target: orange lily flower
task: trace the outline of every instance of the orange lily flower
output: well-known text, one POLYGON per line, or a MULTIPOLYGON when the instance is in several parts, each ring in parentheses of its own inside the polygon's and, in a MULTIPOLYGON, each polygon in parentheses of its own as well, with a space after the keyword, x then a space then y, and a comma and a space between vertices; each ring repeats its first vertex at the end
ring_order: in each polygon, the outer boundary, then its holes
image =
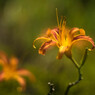
POLYGON ((25 76, 29 77, 33 82, 35 79, 35 78, 33 74, 27 70, 23 69, 17 69, 18 59, 14 57, 11 57, 9 60, 7 57, 3 52, 0 52, 0 64, 2 65, 3 69, 1 73, 0 74, 0 81, 14 79, 19 82, 20 86, 21 84, 21 89, 24 90, 26 85, 24 78, 21 76, 25 76))
POLYGON ((48 29, 45 36, 39 37, 34 40, 33 47, 36 48, 34 44, 36 40, 40 40, 41 39, 45 40, 45 41, 41 46, 39 50, 39 54, 45 55, 47 49, 52 46, 57 46, 59 48, 59 52, 57 58, 57 59, 61 59, 64 53, 67 57, 71 58, 72 56, 71 50, 72 46, 75 42, 77 42, 81 40, 84 40, 89 42, 93 45, 92 49, 95 48, 94 42, 93 39, 88 36, 85 35, 85 31, 84 29, 80 29, 76 27, 71 29, 66 28, 66 21, 63 19, 60 20, 60 24, 58 18, 58 14, 57 17, 58 27, 57 27, 53 29, 48 29))

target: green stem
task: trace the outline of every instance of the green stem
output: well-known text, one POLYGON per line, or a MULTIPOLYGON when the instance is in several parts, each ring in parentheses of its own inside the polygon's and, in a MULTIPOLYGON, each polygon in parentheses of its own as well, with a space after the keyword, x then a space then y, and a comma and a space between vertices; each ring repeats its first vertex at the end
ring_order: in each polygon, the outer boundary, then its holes
POLYGON ((80 66, 72 56, 71 61, 73 62, 77 69, 81 68, 80 67, 80 66))
POLYGON ((78 76, 79 74, 78 79, 78 80, 74 82, 70 83, 69 84, 66 90, 65 95, 68 95, 68 93, 71 87, 79 83, 82 78, 82 75, 80 71, 80 66, 72 56, 71 60, 74 64, 78 71, 78 76))
POLYGON ((82 59, 81 62, 80 68, 82 68, 87 58, 88 54, 88 49, 85 49, 85 51, 82 59))
POLYGON ((73 57, 70 58, 72 62, 73 62, 76 67, 78 71, 78 80, 74 82, 70 83, 69 84, 67 87, 65 94, 66 95, 68 95, 68 93, 71 87, 79 83, 83 78, 82 79, 81 69, 83 66, 87 58, 88 53, 88 49, 85 49, 85 50, 80 66, 73 57))
POLYGON ((68 93, 71 87, 74 86, 79 83, 82 79, 82 75, 80 71, 80 67, 78 70, 78 74, 79 76, 77 81, 70 83, 69 84, 66 90, 65 95, 68 95, 68 93))

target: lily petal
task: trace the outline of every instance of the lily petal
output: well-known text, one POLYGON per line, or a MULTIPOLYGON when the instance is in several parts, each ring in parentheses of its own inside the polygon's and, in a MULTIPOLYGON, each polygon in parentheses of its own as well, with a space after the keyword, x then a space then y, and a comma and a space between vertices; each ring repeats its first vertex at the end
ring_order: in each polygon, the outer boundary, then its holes
POLYGON ((26 84, 24 79, 22 77, 18 76, 14 79, 16 79, 18 81, 21 86, 24 91, 25 89, 26 84))
POLYGON ((59 32, 59 29, 57 28, 53 28, 55 29, 50 30, 52 29, 48 29, 48 32, 47 30, 46 34, 49 38, 52 34, 55 38, 56 40, 59 32))
POLYGON ((47 40, 45 41, 51 40, 49 38, 45 37, 39 37, 35 39, 33 43, 33 47, 36 48, 35 44, 34 46, 35 41, 40 40, 47 40))
POLYGON ((66 51, 67 47, 62 46, 59 48, 59 52, 57 57, 55 58, 60 59, 61 59, 63 55, 66 51))
POLYGON ((11 69, 16 70, 18 62, 18 59, 14 57, 12 57, 12 59, 11 57, 9 61, 11 62, 9 62, 11 67, 11 69))
POLYGON ((42 44, 42 45, 39 50, 39 54, 45 55, 46 51, 50 46, 53 46, 57 43, 51 40, 50 40, 46 42, 42 44))
POLYGON ((73 27, 69 33, 69 34, 72 38, 74 36, 85 35, 85 30, 84 29, 80 29, 75 27, 74 29, 73 27), (77 31, 78 32, 79 30, 80 34, 74 35, 77 31))
POLYGON ((0 64, 3 66, 5 66, 5 62, 1 59, 0 60, 0 64))
POLYGON ((58 28, 55 28, 51 30, 52 38, 52 40, 56 41, 57 44, 59 40, 60 42, 59 30, 58 28))
POLYGON ((1 51, 0 52, 0 60, 1 58, 4 62, 4 64, 7 64, 8 63, 8 59, 5 53, 1 51))
POLYGON ((0 80, 1 82, 4 78, 4 73, 2 71, 0 74, 0 80))
POLYGON ((79 36, 75 37, 72 41, 72 45, 73 44, 78 41, 83 40, 87 41, 91 43, 93 47, 91 48, 94 49, 95 47, 95 45, 93 39, 88 36, 79 36))
POLYGON ((21 69, 17 71, 18 74, 23 76, 27 76, 33 81, 35 81, 35 77, 32 73, 27 70, 23 69, 21 69))

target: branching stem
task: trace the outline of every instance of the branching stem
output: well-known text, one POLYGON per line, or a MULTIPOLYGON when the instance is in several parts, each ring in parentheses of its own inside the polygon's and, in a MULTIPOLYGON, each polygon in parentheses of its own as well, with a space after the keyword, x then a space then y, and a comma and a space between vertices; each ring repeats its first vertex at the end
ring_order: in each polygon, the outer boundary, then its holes
POLYGON ((83 66, 87 58, 88 49, 86 49, 84 54, 80 65, 78 64, 74 58, 71 58, 71 60, 74 64, 78 71, 78 80, 74 82, 70 83, 69 84, 67 87, 65 94, 66 95, 68 95, 68 93, 71 87, 72 87, 79 83, 83 78, 82 79, 81 69, 83 66))
POLYGON ((79 77, 78 75, 78 80, 74 82, 70 83, 69 84, 66 90, 65 95, 68 95, 68 93, 71 87, 76 85, 77 84, 83 79, 82 76, 81 71, 80 73, 80 68, 78 68, 78 73, 79 77))
POLYGON ((74 64, 77 69, 81 68, 80 67, 80 66, 72 56, 71 60, 74 64))

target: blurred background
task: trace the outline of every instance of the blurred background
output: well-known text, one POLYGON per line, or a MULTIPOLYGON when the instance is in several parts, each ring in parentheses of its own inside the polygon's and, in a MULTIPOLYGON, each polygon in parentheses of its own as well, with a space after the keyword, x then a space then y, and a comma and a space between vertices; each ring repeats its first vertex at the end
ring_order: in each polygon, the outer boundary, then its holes
MULTIPOLYGON (((22 92, 19 92, 15 89, 20 85, 15 81, 4 81, 0 83, 0 95, 46 95, 49 91, 48 81, 49 82, 53 82, 55 86, 55 90, 54 95, 64 95, 64 93, 69 82, 72 82, 76 80, 78 76, 77 74, 77 70, 76 69, 70 60, 64 55, 62 60, 56 60, 56 56, 58 52, 58 48, 54 47, 56 48, 51 49, 47 52, 46 56, 39 55, 38 52, 38 47, 39 49, 41 43, 39 43, 39 41, 36 43, 37 49, 34 49, 32 45, 33 44, 33 40, 35 39, 42 34, 49 28, 53 28, 57 26, 56 15, 56 7, 58 10, 59 18, 62 16, 66 16, 67 26, 72 28, 73 27, 77 27, 85 29, 86 33, 86 35, 88 35, 93 38, 94 42, 95 40, 95 10, 95 1, 93 0, 0 0, 0 51, 3 51, 7 53, 9 57, 12 55, 16 56, 19 60, 19 68, 23 68, 27 69, 32 72, 35 76, 36 78, 36 82, 32 83, 29 79, 25 77, 27 85, 26 87, 26 91, 22 92)), ((87 60, 86 63, 82 69, 82 71, 84 79, 77 85, 71 88, 69 95, 95 95, 95 57, 95 49, 93 52, 89 52, 89 55, 87 60)), ((73 47, 73 54, 78 62, 79 62, 84 51, 83 47, 77 49, 73 47)))

